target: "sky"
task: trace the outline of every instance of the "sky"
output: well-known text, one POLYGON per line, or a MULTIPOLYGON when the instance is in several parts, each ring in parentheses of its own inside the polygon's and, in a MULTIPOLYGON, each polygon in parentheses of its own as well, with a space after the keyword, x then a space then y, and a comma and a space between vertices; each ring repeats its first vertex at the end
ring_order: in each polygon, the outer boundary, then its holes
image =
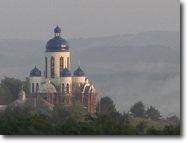
POLYGON ((53 28, 58 24, 62 29, 64 36, 68 38, 78 38, 95 37, 115 35, 132 34, 140 32, 149 31, 179 31, 180 24, 179 7, 179 0, 0 0, 0 39, 34 39, 45 40, 52 36, 53 32, 53 28))

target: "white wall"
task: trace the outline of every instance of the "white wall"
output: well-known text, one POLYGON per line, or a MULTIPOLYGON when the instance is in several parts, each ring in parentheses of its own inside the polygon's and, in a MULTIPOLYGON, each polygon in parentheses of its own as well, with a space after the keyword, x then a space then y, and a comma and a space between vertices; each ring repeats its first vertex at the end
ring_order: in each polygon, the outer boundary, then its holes
MULTIPOLYGON (((60 86, 61 86, 61 89, 62 89, 62 84, 66 85, 64 87, 65 87, 64 90, 66 92, 66 86, 67 84, 69 84, 69 92, 72 92, 72 77, 62 77, 60 78, 60 86)), ((61 90, 62 91, 62 90, 61 90)))
POLYGON ((38 82, 39 85, 39 92, 40 90, 42 79, 42 77, 29 77, 30 87, 30 93, 32 93, 32 82, 34 85, 34 91, 36 91, 36 86, 38 82))
POLYGON ((70 63, 71 65, 70 60, 70 52, 45 52, 45 57, 47 57, 47 66, 48 64, 47 69, 47 77, 49 77, 50 79, 51 75, 51 69, 50 71, 51 65, 50 67, 51 63, 51 57, 53 56, 55 60, 55 77, 60 77, 60 57, 63 57, 64 59, 64 69, 66 66, 70 71, 70 63), (69 67, 67 67, 67 60, 68 56, 69 58, 69 67))
POLYGON ((73 79, 73 84, 76 85, 80 85, 80 83, 85 83, 85 77, 84 76, 82 77, 78 77, 74 76, 73 79))

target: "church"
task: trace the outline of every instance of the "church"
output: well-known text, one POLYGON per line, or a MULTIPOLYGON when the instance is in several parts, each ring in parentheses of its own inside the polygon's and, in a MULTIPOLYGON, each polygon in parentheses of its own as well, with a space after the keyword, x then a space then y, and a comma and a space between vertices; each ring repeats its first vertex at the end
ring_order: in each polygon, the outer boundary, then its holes
POLYGON ((81 68, 79 65, 72 75, 71 70, 71 54, 69 50, 69 45, 67 41, 63 39, 61 34, 61 30, 58 25, 54 30, 54 37, 47 42, 45 50, 44 63, 44 72, 43 72, 35 66, 30 72, 28 79, 29 83, 30 93, 29 97, 33 97, 40 96, 47 102, 51 105, 55 105, 63 103, 67 106, 71 106, 75 101, 79 100, 84 108, 90 113, 96 113, 96 90, 93 84, 89 80, 86 76, 85 72, 81 68))

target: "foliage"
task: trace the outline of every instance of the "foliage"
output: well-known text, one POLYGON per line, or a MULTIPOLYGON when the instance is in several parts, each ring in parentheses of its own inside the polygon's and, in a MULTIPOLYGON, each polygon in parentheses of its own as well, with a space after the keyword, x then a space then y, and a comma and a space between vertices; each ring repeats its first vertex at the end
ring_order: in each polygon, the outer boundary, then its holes
POLYGON ((153 126, 149 128, 148 128, 146 132, 148 132, 145 134, 152 135, 163 135, 163 133, 164 135, 163 130, 160 129, 153 126))
POLYGON ((161 116, 160 112, 155 108, 152 106, 151 106, 147 109, 146 114, 146 116, 151 119, 154 120, 158 120, 161 116))
POLYGON ((148 127, 147 134, 150 135, 180 135, 180 125, 178 124, 174 125, 165 125, 165 126, 162 130, 154 127, 153 126, 149 128, 148 127))
POLYGON ((97 111, 104 114, 109 114, 117 112, 116 111, 115 105, 112 99, 111 98, 106 96, 106 97, 101 98, 101 99, 97 104, 97 111))
POLYGON ((76 122, 74 123, 83 122, 85 119, 87 114, 86 113, 88 112, 84 111, 84 110, 79 102, 75 102, 72 106, 67 107, 66 105, 62 104, 57 105, 53 108, 55 109, 49 113, 50 120, 55 124, 59 125, 63 125, 67 122, 76 122))
MULTIPOLYGON (((163 121, 158 120, 154 122, 155 119, 159 119, 159 112, 156 108, 155 111, 151 105, 145 112, 145 107, 142 102, 138 102, 133 105, 130 110, 132 114, 128 113, 120 113, 116 110, 115 105, 112 99, 108 97, 103 97, 97 105, 97 113, 93 115, 87 113, 87 112, 83 107, 79 100, 71 106, 67 106, 63 104, 60 104, 54 107, 53 110, 46 113, 42 113, 38 110, 27 105, 23 106, 8 106, 4 111, 0 113, 0 134, 7 135, 147 135, 180 135, 180 127, 179 120, 175 117, 171 117, 167 118, 167 123, 163 121), (151 122, 149 119, 145 118, 145 114, 151 118, 151 122), (158 124, 161 124, 160 129, 158 124), (168 124, 169 122, 174 124, 168 124)), ((2 80, 0 88, 0 99, 5 103, 9 103, 14 100, 17 99, 20 85, 23 85, 27 93, 28 91, 28 85, 27 81, 22 81, 12 78, 6 78, 2 80)))
POLYGON ((130 110, 133 115, 133 116, 138 117, 144 117, 145 115, 145 107, 143 103, 143 102, 140 101, 140 102, 135 103, 131 108, 130 110))
POLYGON ((25 107, 17 107, 11 108, 13 107, 8 107, 3 113, 1 116, 0 121, 0 133, 6 135, 11 135, 36 134, 47 134, 52 132, 53 128, 49 122, 47 121, 48 116, 34 112, 31 109, 24 106, 25 107))
POLYGON ((168 125, 167 123, 164 127, 160 128, 156 126, 149 126, 149 120, 143 117, 135 123, 134 119, 139 117, 133 117, 127 113, 122 114, 118 112, 114 112, 110 114, 96 113, 95 116, 89 114, 81 108, 80 103, 76 103, 75 105, 71 106, 66 106, 62 104, 54 107, 54 110, 49 112, 50 113, 43 114, 27 106, 21 107, 8 107, 4 112, 0 114, 0 134, 7 135, 147 135, 180 135, 180 124, 174 124, 168 125))

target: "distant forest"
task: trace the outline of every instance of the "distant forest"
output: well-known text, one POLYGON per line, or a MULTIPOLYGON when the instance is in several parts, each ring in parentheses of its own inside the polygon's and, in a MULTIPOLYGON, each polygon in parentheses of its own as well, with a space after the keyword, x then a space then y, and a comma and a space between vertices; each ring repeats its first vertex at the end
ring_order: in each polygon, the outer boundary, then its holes
MULTIPOLYGON (((79 102, 75 102, 72 107, 68 107, 63 104, 60 104, 54 107, 53 109, 46 112, 42 112, 36 108, 31 107, 28 105, 16 107, 14 106, 8 106, 4 111, 0 112, 0 134, 5 135, 180 135, 181 133, 180 127, 181 123, 179 118, 175 116, 172 116, 164 118, 158 109, 152 106, 146 107, 144 103, 140 101, 131 106, 129 112, 125 113, 121 113, 117 111, 116 106, 111 98, 106 96, 101 98, 97 103, 97 114, 88 114, 86 110, 82 106, 79 102)), ((0 104, 6 104, 10 103, 18 98, 18 94, 21 85, 24 85, 24 88, 28 94, 28 85, 26 81, 21 81, 17 79, 5 77, 1 82, 0 91, 0 104)))

